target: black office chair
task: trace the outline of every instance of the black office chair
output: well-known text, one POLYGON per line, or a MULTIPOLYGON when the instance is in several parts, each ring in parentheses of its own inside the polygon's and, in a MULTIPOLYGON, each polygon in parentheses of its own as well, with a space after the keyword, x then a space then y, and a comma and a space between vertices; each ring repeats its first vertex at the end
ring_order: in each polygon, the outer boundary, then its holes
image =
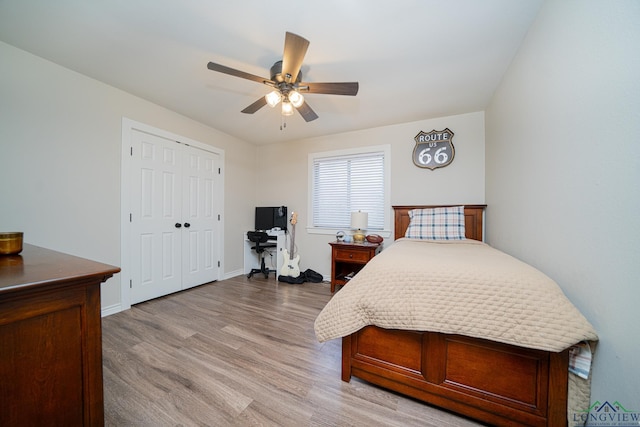
POLYGON ((265 252, 267 248, 274 248, 278 245, 275 243, 267 243, 269 235, 265 232, 257 231, 248 231, 247 234, 248 240, 256 244, 252 248, 259 255, 261 264, 261 268, 259 269, 255 268, 251 270, 247 277, 250 278, 255 274, 260 273, 264 274, 265 278, 268 278, 271 272, 276 272, 276 270, 268 269, 265 264, 265 252))

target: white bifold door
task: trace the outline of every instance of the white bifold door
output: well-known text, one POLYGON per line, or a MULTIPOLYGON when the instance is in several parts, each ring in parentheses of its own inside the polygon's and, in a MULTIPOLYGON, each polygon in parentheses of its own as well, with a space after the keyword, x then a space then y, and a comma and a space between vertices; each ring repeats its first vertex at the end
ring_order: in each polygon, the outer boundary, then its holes
POLYGON ((134 129, 132 139, 131 198, 131 304, 137 303, 202 284, 218 280, 219 266, 218 241, 220 234, 218 181, 220 177, 219 155, 134 129))

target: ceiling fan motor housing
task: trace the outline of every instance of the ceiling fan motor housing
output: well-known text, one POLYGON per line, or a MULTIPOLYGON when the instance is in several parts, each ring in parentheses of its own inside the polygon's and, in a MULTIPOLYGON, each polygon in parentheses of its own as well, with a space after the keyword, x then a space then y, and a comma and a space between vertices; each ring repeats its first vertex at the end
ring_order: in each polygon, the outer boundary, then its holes
MULTIPOLYGON (((283 83, 288 81, 282 74, 282 65, 283 61, 281 60, 274 63, 270 70, 270 74, 271 80, 277 83, 283 83)), ((287 82, 293 84, 300 83, 302 78, 302 71, 300 70, 297 77, 295 82, 287 82)))

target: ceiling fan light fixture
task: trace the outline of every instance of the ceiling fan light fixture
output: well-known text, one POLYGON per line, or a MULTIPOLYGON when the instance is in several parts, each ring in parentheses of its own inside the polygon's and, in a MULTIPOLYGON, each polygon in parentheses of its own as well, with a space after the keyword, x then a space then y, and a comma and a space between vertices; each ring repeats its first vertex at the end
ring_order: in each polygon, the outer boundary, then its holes
POLYGON ((282 100, 282 96, 280 92, 276 90, 275 90, 265 95, 265 99, 267 103, 270 107, 274 107, 282 100))
POLYGON ((287 100, 283 100, 282 105, 282 115, 286 116, 290 116, 293 115, 294 111, 294 109, 292 103, 287 100))
POLYGON ((293 106, 297 108, 301 106, 304 102, 304 97, 298 92, 294 90, 293 90, 289 92, 288 96, 289 100, 293 106))

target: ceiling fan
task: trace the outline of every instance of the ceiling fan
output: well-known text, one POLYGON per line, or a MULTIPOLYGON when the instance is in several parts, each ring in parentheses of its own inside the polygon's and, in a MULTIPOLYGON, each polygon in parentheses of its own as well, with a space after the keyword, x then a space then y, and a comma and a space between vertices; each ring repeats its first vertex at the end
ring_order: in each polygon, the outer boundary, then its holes
POLYGON ((310 83, 302 81, 301 66, 310 42, 304 38, 290 32, 286 32, 283 57, 282 61, 278 61, 270 68, 270 79, 261 77, 212 62, 208 62, 208 69, 264 84, 275 89, 241 111, 251 115, 267 104, 273 107, 282 101, 282 114, 286 116, 293 114, 295 108, 307 122, 317 119, 317 115, 304 99, 302 93, 344 95, 355 96, 359 88, 359 82, 310 83))

